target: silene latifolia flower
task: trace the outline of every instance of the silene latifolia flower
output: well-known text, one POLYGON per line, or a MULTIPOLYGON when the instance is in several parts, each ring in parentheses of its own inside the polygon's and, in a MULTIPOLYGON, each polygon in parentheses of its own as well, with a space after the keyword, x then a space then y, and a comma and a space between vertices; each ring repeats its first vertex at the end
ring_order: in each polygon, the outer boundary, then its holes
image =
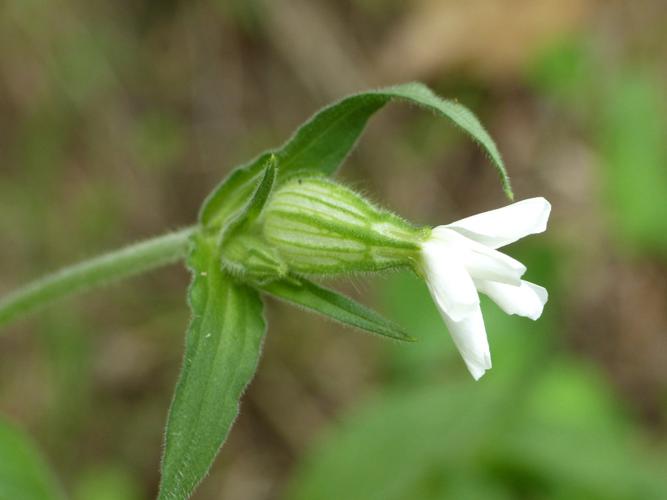
POLYGON ((422 271, 431 294, 472 376, 477 380, 491 367, 491 356, 479 302, 478 291, 486 294, 506 313, 538 319, 548 298, 547 290, 542 287, 521 279, 526 270, 524 265, 512 258, 496 250, 528 235, 545 231, 550 211, 550 203, 543 198, 532 198, 515 203, 506 207, 475 215, 450 224, 434 228, 429 238, 421 244, 422 271))
POLYGON ((262 214, 257 232, 270 248, 284 275, 325 276, 355 272, 379 271, 393 268, 408 267, 424 278, 437 307, 472 376, 478 380, 491 366, 491 358, 478 293, 485 293, 508 314, 516 314, 534 319, 539 318, 547 299, 546 289, 521 279, 526 270, 525 265, 496 250, 527 235, 545 231, 551 205, 543 198, 530 199, 434 228, 416 227, 394 214, 378 207, 354 191, 327 178, 305 177, 288 180, 274 191, 262 214))

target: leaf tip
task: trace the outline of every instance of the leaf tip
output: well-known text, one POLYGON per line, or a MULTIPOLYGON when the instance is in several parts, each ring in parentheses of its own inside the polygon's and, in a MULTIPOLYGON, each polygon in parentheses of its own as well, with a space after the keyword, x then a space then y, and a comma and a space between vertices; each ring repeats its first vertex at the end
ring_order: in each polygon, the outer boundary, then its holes
POLYGON ((392 330, 384 333, 384 337, 392 340, 404 343, 415 343, 419 339, 410 335, 397 325, 392 324, 392 330))
POLYGON ((510 201, 514 201, 515 196, 514 195, 509 179, 506 179, 503 183, 503 190, 506 196, 510 201))

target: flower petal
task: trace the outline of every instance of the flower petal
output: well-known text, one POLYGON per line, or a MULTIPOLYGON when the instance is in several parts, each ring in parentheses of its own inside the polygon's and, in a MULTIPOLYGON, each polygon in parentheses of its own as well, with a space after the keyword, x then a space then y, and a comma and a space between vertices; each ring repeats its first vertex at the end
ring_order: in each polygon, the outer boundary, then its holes
POLYGON ((479 380, 486 370, 492 367, 490 351, 484 323, 481 310, 478 305, 474 313, 460 321, 455 321, 442 311, 441 312, 446 325, 469 371, 475 380, 479 380))
POLYGON ((439 241, 456 250, 460 255, 465 267, 474 280, 493 280, 517 286, 521 284, 521 276, 526 272, 526 267, 518 261, 498 251, 494 250, 455 231, 444 226, 438 226, 432 230, 432 238, 439 241))
POLYGON ((521 276, 526 272, 526 267, 518 261, 504 254, 487 248, 488 253, 473 251, 466 255, 465 260, 465 266, 468 271, 475 280, 491 280, 505 283, 509 285, 518 286, 521 281, 521 276))
POLYGON ((531 234, 541 233, 546 230, 547 223, 552 205, 544 198, 538 197, 521 201, 499 209, 493 210, 459 220, 446 226, 458 232, 463 235, 491 248, 498 248, 509 244, 531 234))
POLYGON ((521 281, 521 286, 514 286, 492 281, 482 281, 475 282, 479 291, 487 295, 504 311, 509 314, 515 314, 536 320, 541 316, 544 306, 548 299, 548 293, 546 289, 538 285, 525 281, 521 281))
POLYGON ((474 282, 461 261, 461 254, 453 248, 436 240, 429 240, 422 245, 422 254, 427 284, 433 298, 439 308, 456 321, 460 320, 475 311, 479 304, 479 297, 474 282))

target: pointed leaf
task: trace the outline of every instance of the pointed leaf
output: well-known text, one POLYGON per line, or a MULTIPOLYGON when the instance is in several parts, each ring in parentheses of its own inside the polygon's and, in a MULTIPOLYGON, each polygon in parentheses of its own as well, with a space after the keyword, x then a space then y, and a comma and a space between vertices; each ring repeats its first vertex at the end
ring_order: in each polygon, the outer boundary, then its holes
POLYGON ((159 499, 183 499, 188 497, 207 472, 238 413, 239 400, 245 388, 255 373, 265 332, 261 301, 256 291, 233 281, 222 272, 212 243, 196 234, 193 238, 193 247, 188 263, 194 277, 188 294, 193 317, 187 335, 184 362, 170 410, 166 428, 160 492, 159 499))
POLYGON ((223 233, 223 239, 242 227, 246 227, 257 219, 261 213, 264 206, 268 200, 274 186, 277 173, 277 160, 275 155, 270 155, 266 162, 262 177, 256 184, 254 192, 242 209, 237 212, 235 217, 225 229, 223 233))
POLYGON ((404 332, 401 328, 379 314, 346 296, 327 288, 322 287, 302 278, 299 282, 283 281, 276 281, 264 286, 263 290, 280 299, 321 314, 347 325, 371 332, 380 335, 403 341, 413 341, 414 339, 404 332))
POLYGON ((246 220, 249 224, 258 218, 272 191, 276 177, 277 172, 277 159, 275 155, 271 155, 264 170, 263 177, 258 186, 252 198, 247 207, 245 217, 246 220))
POLYGON ((0 418, 0 500, 61 500, 65 498, 60 486, 55 479, 39 452, 34 446, 31 439, 21 430, 8 422, 4 418, 0 418))
POLYGON ((255 189, 263 167, 272 155, 270 151, 261 154, 254 159, 235 168, 205 199, 199 214, 199 221, 203 224, 205 229, 209 228, 216 230, 225 225, 248 201, 255 189))
POLYGON ((254 185, 252 181, 258 176, 271 154, 275 154, 280 165, 280 177, 284 178, 298 171, 329 175, 333 174, 355 145, 369 118, 390 101, 398 100, 418 105, 452 121, 482 146, 498 171, 506 194, 509 198, 513 197, 509 179, 501 156, 494 141, 472 112, 458 103, 442 99, 421 83, 409 83, 365 92, 347 97, 321 110, 299 128, 296 132, 282 147, 263 153, 253 160, 236 170, 211 193, 204 204, 199 218, 205 226, 221 226, 229 216, 237 210, 252 191, 254 185))

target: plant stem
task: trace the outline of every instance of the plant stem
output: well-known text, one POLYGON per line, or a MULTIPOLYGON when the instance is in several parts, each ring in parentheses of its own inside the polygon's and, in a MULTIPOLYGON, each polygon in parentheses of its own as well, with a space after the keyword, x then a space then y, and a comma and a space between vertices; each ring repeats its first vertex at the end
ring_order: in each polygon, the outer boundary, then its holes
POLYGON ((196 228, 191 227, 149 239, 68 267, 30 283, 0 299, 0 328, 21 316, 25 315, 46 304, 62 297, 107 284, 178 261, 186 256, 189 238, 196 228))

